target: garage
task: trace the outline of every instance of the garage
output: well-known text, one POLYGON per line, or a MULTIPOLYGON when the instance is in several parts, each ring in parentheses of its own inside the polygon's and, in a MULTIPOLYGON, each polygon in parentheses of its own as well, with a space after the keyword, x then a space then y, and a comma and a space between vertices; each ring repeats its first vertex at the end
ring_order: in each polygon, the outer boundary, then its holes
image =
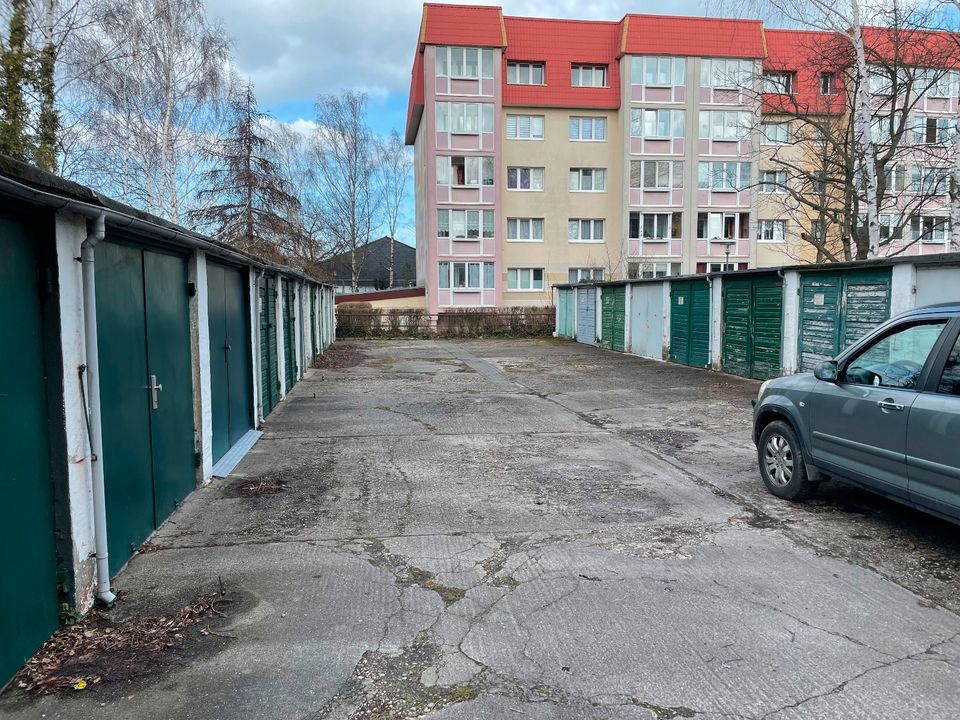
POLYGON ((281 399, 278 360, 276 316, 277 304, 277 282, 274 276, 265 275, 260 278, 258 285, 259 311, 259 339, 261 383, 261 401, 263 418, 269 415, 281 399))
POLYGON ((316 288, 310 287, 308 291, 310 301, 309 305, 310 309, 310 341, 311 353, 310 358, 312 362, 318 355, 317 332, 317 326, 316 322, 317 316, 317 292, 316 288))
POLYGON ((631 286, 631 297, 630 310, 631 314, 630 351, 635 355, 663 360, 663 284, 658 283, 636 283, 631 286))
POLYGON ((724 372, 756 379, 767 379, 781 374, 781 352, 783 293, 782 281, 778 276, 749 279, 725 280, 723 286, 723 321, 722 364, 724 372))
POLYGON ((669 357, 672 362, 698 367, 707 367, 709 363, 710 323, 710 284, 705 280, 672 283, 671 291, 670 338, 670 350, 669 357))
POLYGON ((211 376, 211 395, 213 442, 213 463, 219 461, 253 426, 253 391, 249 325, 247 271, 215 262, 207 262, 208 297, 209 349, 211 376))
MULTIPOLYGON (((43 326, 42 278, 45 274, 36 239, 29 231, 27 221, 0 209, 0 306, 17 311, 0 313, 0 335, 5 345, 0 357, 0 450, 7 462, 0 476, 0 491, 4 500, 0 507, 0 543, 7 549, 4 576, 5 593, 0 594, 0 684, 1 687, 33 653, 58 627, 58 603, 53 484, 51 475, 43 326)), ((42 225, 34 215, 32 225, 42 225)))
POLYGON ((607 349, 623 352, 625 347, 625 307, 626 289, 625 285, 603 287, 601 293, 601 346, 607 349))
POLYGON ((567 337, 572 338, 574 333, 573 328, 573 308, 574 290, 571 288, 563 288, 558 291, 558 313, 557 332, 558 336, 567 337))
POLYGON ((833 358, 890 317, 891 268, 878 269, 843 273, 803 273, 800 277, 799 338, 799 371, 811 372, 819 361, 833 358))
POLYGON ((597 344, 596 311, 596 291, 594 287, 582 288, 576 288, 576 341, 593 346, 597 344))
POLYGON ((295 385, 298 378, 297 352, 295 326, 296 321, 295 302, 295 288, 293 282, 283 277, 281 281, 282 316, 283 324, 284 368, 285 386, 287 393, 295 385))
POLYGON ((96 251, 97 334, 99 351, 104 475, 111 575, 116 572, 152 532, 194 488, 196 484, 191 347, 186 256, 117 241, 100 243, 96 251))

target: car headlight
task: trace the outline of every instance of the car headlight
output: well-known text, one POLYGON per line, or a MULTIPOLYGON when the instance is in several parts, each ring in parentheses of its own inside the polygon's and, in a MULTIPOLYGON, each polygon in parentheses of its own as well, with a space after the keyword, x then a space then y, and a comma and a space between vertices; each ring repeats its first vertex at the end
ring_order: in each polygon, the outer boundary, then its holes
POLYGON ((759 402, 763 396, 767 388, 772 381, 772 379, 768 379, 762 383, 759 389, 757 397, 757 401, 759 402))

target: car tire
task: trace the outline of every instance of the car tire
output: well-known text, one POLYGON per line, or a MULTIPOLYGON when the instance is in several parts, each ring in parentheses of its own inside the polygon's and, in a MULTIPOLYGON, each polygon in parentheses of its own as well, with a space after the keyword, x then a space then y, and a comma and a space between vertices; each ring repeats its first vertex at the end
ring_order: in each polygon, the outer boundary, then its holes
POLYGON ((802 448, 794 430, 787 422, 776 420, 766 425, 761 432, 757 447, 760 472, 767 489, 775 496, 792 501, 800 501, 810 496, 816 489, 816 483, 810 482, 807 475, 802 448))

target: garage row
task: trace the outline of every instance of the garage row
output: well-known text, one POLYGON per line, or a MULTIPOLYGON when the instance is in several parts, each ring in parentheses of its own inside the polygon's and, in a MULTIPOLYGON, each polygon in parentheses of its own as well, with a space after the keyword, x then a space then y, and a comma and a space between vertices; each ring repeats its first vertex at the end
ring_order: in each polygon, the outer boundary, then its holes
POLYGON ((812 370, 820 360, 834 357, 879 324, 900 312, 936 303, 960 301, 960 253, 912 258, 842 263, 820 266, 795 266, 693 276, 555 286, 557 335, 608 349, 758 379, 812 370))
POLYGON ((97 597, 111 601, 110 580, 151 534, 197 486, 230 472, 260 435, 258 428, 334 338, 333 289, 297 271, 238 252, 205 237, 97 195, 93 191, 4 158, 0 166, 0 452, 7 460, 0 482, 5 502, 0 504, 0 540, 9 550, 0 610, 0 687, 57 627, 63 606, 85 613, 97 597))

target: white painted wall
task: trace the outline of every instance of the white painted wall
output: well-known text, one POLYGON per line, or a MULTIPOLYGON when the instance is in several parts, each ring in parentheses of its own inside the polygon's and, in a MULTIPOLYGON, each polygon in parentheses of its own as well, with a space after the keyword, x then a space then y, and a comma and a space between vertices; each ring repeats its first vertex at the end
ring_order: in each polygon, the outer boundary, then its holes
POLYGON ((921 266, 916 269, 915 285, 916 289, 915 302, 917 307, 947 302, 960 302, 960 266, 931 266, 927 267, 921 266))
POLYGON ((792 374, 796 373, 798 366, 799 308, 800 302, 799 290, 800 284, 800 274, 796 271, 785 271, 784 275, 783 288, 783 314, 781 360, 782 373, 787 374, 792 374))
POLYGON ((206 255, 204 251, 196 250, 189 261, 188 271, 190 278, 196 285, 196 292, 190 303, 191 319, 192 356, 194 375, 194 395, 195 427, 198 428, 197 450, 201 455, 200 484, 208 484, 213 474, 213 442, 211 368, 210 364, 208 288, 206 255))
POLYGON ((261 272, 254 268, 250 268, 248 274, 248 292, 249 324, 251 336, 250 348, 251 356, 253 402, 252 415, 253 427, 258 429, 262 421, 261 366, 259 317, 260 309, 259 303, 258 280, 261 272))
POLYGON ((914 308, 916 304, 917 280, 917 267, 911 263, 896 264, 892 268, 890 306, 890 312, 892 317, 914 308))
POLYGON ((662 288, 663 296, 662 300, 663 304, 662 345, 662 360, 669 360, 670 340, 671 312, 671 295, 672 285, 669 281, 663 283, 662 288))
POLYGON ((723 281, 721 277, 712 277, 710 288, 711 296, 710 315, 709 346, 710 364, 713 370, 721 371, 722 365, 723 293, 723 281))
POLYGON ((275 289, 275 316, 274 320, 276 329, 277 355, 277 369, 281 400, 289 390, 286 386, 285 361, 285 351, 283 339, 284 335, 282 298, 282 283, 279 276, 276 276, 275 289))
POLYGON ((86 419, 83 408, 79 368, 86 363, 82 269, 79 259, 81 245, 86 236, 86 221, 83 217, 61 211, 55 217, 56 253, 58 267, 60 328, 62 348, 66 452, 69 512, 72 536, 72 565, 75 578, 74 605, 81 612, 85 612, 93 606, 96 583, 95 539, 93 513, 91 453, 88 439, 86 419))

